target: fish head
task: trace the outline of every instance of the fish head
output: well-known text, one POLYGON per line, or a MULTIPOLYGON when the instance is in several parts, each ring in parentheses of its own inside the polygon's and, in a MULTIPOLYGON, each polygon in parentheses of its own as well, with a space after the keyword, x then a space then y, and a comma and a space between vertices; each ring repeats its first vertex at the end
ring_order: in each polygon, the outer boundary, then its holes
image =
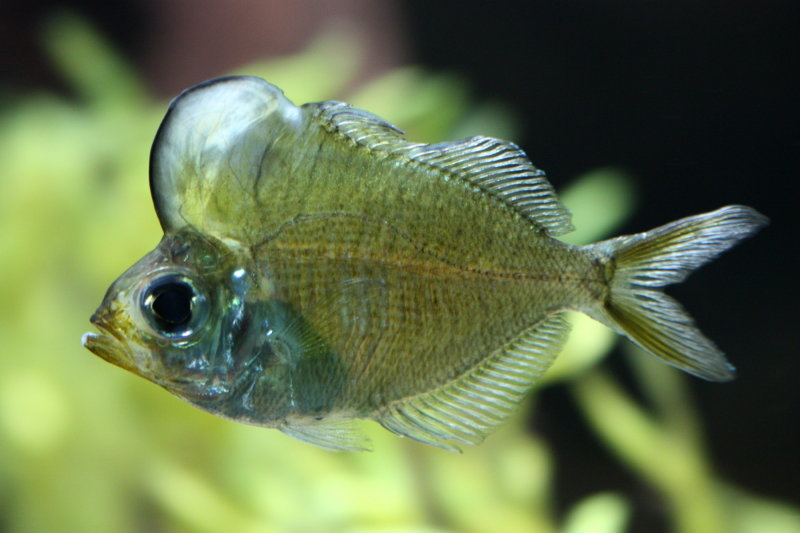
POLYGON ((230 361, 235 335, 225 328, 242 321, 244 294, 247 290, 243 268, 234 268, 230 255, 222 244, 187 230, 178 234, 165 236, 159 245, 121 275, 109 288, 101 304, 90 320, 100 332, 85 334, 82 341, 85 347, 104 360, 160 385, 176 395, 190 401, 212 400, 230 393, 236 365, 230 361))

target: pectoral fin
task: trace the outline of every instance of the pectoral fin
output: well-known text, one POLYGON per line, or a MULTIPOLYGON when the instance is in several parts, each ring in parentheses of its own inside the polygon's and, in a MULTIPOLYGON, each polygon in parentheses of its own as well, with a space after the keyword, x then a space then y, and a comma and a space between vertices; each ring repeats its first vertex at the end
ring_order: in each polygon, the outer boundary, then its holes
POLYGON ((346 392, 352 377, 348 362, 355 358, 369 359, 375 351, 379 337, 369 332, 386 327, 386 288, 384 282, 366 278, 346 279, 322 290, 303 301, 296 300, 292 302, 276 301, 267 302, 272 348, 289 369, 286 377, 292 408, 304 416, 325 416, 340 408, 348 408, 346 392), (297 308, 303 308, 306 312, 300 313, 297 308))

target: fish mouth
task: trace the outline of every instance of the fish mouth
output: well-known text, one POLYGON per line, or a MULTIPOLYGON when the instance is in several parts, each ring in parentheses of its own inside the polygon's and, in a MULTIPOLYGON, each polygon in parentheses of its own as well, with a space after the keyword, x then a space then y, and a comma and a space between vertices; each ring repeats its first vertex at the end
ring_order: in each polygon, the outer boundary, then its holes
POLYGON ((92 315, 90 321, 101 333, 88 332, 83 335, 81 340, 84 347, 99 357, 108 362, 124 369, 138 374, 136 367, 132 364, 124 339, 120 333, 110 325, 107 317, 99 311, 92 315))

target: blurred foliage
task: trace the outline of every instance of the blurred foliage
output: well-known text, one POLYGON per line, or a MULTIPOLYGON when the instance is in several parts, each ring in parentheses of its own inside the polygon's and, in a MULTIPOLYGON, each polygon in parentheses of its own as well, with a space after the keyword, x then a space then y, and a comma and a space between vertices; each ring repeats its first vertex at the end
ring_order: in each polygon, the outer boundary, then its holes
MULTIPOLYGON (((607 492, 591 495, 562 516, 556 515, 553 490, 555 449, 523 427, 536 403, 535 391, 515 418, 482 445, 456 455, 397 438, 373 424, 364 423, 377 451, 363 454, 332 454, 269 430, 238 425, 197 411, 143 380, 114 368, 82 349, 78 340, 109 282, 157 243, 161 233, 150 201, 147 178, 149 146, 166 106, 152 99, 133 71, 80 19, 60 15, 47 26, 43 43, 75 95, 68 99, 48 94, 16 94, 0 115, 0 346, 0 531, 29 532, 71 531, 418 532, 510 532, 617 533, 626 531, 632 509, 624 495, 607 492)), ((614 335, 586 318, 576 316, 573 335, 545 382, 569 387, 590 428, 619 461, 664 498, 675 531, 686 533, 786 533, 800 531, 798 511, 730 486, 716 476, 704 452, 701 423, 696 418, 680 374, 643 356, 630 358, 651 408, 642 407, 598 363, 614 344, 614 335)), ((410 67, 396 70, 356 90, 347 90, 360 62, 359 44, 341 33, 327 33, 296 56, 249 65, 237 71, 269 78, 298 103, 339 97, 390 119, 416 140, 434 141, 479 133, 514 138, 514 114, 498 102, 474 103, 461 79, 410 67)), ((619 171, 601 170, 576 180, 561 196, 574 213, 578 231, 569 238, 583 243, 608 235, 632 209, 631 189, 619 171)))

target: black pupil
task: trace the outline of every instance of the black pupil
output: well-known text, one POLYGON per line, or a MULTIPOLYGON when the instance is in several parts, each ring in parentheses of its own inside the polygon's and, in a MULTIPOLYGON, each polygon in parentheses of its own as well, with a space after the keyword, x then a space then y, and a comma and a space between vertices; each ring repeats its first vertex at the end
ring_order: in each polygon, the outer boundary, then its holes
POLYGON ((160 325, 165 332, 172 333, 178 331, 190 322, 192 315, 191 308, 193 293, 192 289, 187 283, 171 281, 154 288, 151 294, 152 301, 151 308, 160 325))

